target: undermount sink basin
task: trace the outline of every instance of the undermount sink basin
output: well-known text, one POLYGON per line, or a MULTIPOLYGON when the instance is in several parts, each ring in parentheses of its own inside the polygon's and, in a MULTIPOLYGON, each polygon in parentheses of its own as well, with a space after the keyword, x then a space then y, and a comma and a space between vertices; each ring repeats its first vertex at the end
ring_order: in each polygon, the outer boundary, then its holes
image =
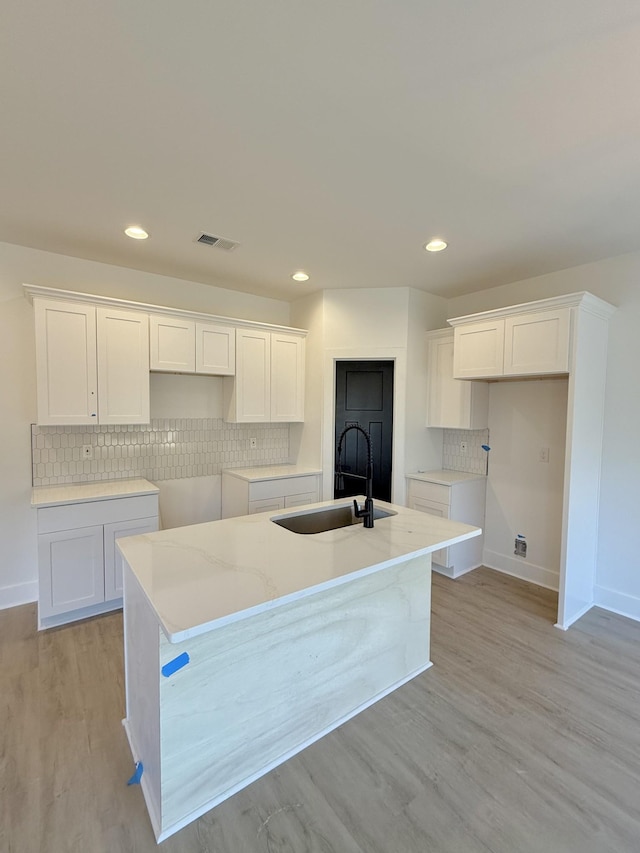
MULTIPOLYGON (((302 534, 314 534, 362 523, 362 519, 355 516, 353 505, 349 504, 342 506, 336 506, 276 517, 270 519, 275 523, 295 533, 302 534)), ((374 521, 398 514, 374 506, 374 521)))

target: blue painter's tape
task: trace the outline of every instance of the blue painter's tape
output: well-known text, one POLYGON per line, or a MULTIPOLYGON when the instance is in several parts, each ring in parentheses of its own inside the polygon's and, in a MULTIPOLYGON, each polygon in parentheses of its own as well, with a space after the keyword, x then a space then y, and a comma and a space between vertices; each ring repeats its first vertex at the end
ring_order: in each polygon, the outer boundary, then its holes
POLYGON ((189 663, 190 659, 188 653, 184 652, 164 665, 161 670, 163 677, 169 677, 174 673, 189 663))
POLYGON ((143 762, 137 762, 135 771, 127 783, 128 786, 136 784, 139 784, 143 773, 143 762))
POLYGON ((491 449, 489 445, 483 444, 481 446, 484 451, 489 452, 491 449))

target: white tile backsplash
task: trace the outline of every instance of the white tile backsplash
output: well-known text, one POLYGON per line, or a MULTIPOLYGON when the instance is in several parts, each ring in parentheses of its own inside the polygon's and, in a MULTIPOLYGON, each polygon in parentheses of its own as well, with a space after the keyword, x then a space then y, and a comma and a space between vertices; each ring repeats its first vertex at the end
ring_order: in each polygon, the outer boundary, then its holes
POLYGON ((149 426, 128 425, 118 426, 32 426, 32 473, 34 486, 139 477, 154 481, 219 474, 222 468, 286 463, 289 459, 289 424, 229 424, 219 418, 153 419, 149 426), (83 445, 91 445, 93 452, 93 459, 82 459, 83 445), (250 438, 257 438, 257 448, 250 449, 250 438))
POLYGON ((443 434, 443 469, 479 474, 487 474, 487 459, 488 453, 481 448, 483 444, 489 445, 489 433, 488 429, 480 430, 464 430, 444 429, 443 434), (460 446, 465 441, 467 445, 467 453, 462 453, 460 446))

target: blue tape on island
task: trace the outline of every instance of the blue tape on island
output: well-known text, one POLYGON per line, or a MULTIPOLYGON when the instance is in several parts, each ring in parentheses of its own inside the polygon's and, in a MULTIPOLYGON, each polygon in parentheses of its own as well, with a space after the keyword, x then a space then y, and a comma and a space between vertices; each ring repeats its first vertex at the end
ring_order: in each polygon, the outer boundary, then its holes
POLYGON ((137 762, 136 765, 135 772, 127 782, 127 785, 130 786, 135 784, 139 784, 143 773, 143 762, 137 762))
POLYGON ((169 677, 174 673, 189 663, 190 659, 188 653, 184 652, 164 665, 161 670, 163 677, 169 677))

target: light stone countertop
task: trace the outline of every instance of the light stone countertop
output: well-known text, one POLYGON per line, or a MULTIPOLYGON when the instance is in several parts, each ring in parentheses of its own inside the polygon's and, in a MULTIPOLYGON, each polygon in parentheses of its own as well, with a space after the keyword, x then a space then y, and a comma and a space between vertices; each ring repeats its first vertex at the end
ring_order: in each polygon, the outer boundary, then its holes
POLYGON ((376 520, 374 529, 366 529, 360 524, 310 535, 296 534, 272 522, 271 518, 299 513, 314 508, 351 504, 343 499, 310 504, 290 512, 266 512, 120 539, 118 546, 145 594, 170 642, 177 643, 228 624, 385 568, 406 557, 422 555, 481 534, 481 529, 376 500, 375 506, 396 511, 396 515, 376 520))
POLYGON ((461 482, 480 479, 486 479, 486 475, 443 469, 441 470, 421 471, 407 474, 405 478, 449 486, 461 482))
POLYGON ((136 478, 60 485, 35 487, 32 489, 31 506, 39 508, 64 504, 82 503, 99 500, 105 500, 142 495, 156 494, 160 491, 157 486, 142 478, 136 478))
POLYGON ((303 466, 294 465, 285 464, 287 465, 280 465, 240 468, 223 469, 221 473, 226 474, 251 482, 256 482, 266 480, 313 475, 322 473, 321 469, 303 466))

